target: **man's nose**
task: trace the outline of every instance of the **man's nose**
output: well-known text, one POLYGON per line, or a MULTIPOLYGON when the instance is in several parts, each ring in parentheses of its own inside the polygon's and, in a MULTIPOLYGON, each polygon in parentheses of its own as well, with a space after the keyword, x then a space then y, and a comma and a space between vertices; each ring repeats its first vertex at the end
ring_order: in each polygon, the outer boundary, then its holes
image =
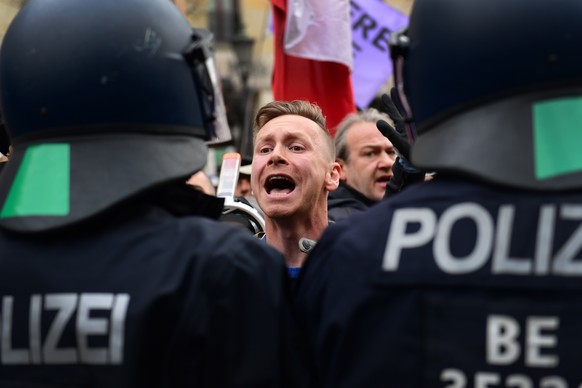
POLYGON ((395 158, 391 157, 391 155, 385 152, 382 152, 379 162, 379 168, 390 169, 393 165, 395 161, 395 158))
POLYGON ((287 160, 285 154, 285 147, 279 145, 275 147, 271 153, 269 160, 269 164, 286 164, 287 160))

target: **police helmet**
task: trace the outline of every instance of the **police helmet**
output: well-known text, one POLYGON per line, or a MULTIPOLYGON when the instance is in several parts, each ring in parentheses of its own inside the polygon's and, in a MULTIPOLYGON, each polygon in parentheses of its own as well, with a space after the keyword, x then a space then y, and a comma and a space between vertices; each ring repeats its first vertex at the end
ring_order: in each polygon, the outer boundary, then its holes
POLYGON ((560 190, 582 188, 582 132, 578 128, 582 123, 582 50, 578 47, 582 36, 582 1, 566 0, 559 2, 520 0, 415 0, 407 29, 391 35, 391 53, 394 65, 395 82, 399 98, 411 124, 407 133, 414 143, 411 155, 412 164, 428 170, 445 171, 468 174, 493 183, 535 190, 560 190))
POLYGON ((0 227, 18 231, 45 231, 85 220, 132 196, 164 183, 185 178, 203 167, 207 160, 207 142, 226 140, 229 134, 212 58, 211 36, 207 31, 194 29, 170 0, 29 0, 14 19, 5 35, 0 53, 0 104, 13 147, 12 155, 0 179, 0 227))

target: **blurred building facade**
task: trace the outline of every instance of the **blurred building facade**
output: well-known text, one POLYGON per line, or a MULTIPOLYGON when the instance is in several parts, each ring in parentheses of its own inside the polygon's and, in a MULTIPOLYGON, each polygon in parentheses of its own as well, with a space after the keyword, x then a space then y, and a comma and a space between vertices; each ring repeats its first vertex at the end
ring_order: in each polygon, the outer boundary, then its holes
MULTIPOLYGON (((247 158, 252 154, 251 143, 252 118, 259 107, 272 99, 271 86, 271 76, 273 65, 273 37, 270 31, 270 0, 172 0, 187 17, 193 26, 209 28, 215 34, 215 49, 218 68, 221 77, 229 121, 234 139, 233 148, 247 158)), ((28 0, 0 0, 0 43, 10 22, 22 6, 28 0)), ((382 0, 404 14, 409 14, 414 0, 382 0)))
POLYGON ((26 0, 0 0, 0 43, 2 40, 5 32, 9 24, 26 0))

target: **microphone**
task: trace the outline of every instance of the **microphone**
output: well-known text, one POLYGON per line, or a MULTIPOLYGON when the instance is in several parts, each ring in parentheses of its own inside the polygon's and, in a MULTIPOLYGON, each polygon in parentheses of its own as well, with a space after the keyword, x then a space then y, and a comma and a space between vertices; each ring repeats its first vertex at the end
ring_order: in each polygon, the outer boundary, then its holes
POLYGON ((314 240, 309 239, 302 237, 304 238, 300 238, 299 242, 299 248, 302 252, 306 253, 310 253, 310 252, 315 246, 317 242, 314 240))
POLYGON ((225 153, 222 158, 222 162, 217 191, 217 197, 224 198, 226 202, 228 200, 234 201, 234 195, 238 179, 241 162, 241 154, 234 152, 229 153, 225 153))
POLYGON ((234 152, 223 154, 221 169, 217 191, 217 197, 224 198, 224 205, 222 215, 220 220, 241 227, 248 229, 253 234, 264 232, 265 228, 265 221, 261 214, 244 199, 235 198, 235 192, 238 179, 241 162, 241 154, 234 152))

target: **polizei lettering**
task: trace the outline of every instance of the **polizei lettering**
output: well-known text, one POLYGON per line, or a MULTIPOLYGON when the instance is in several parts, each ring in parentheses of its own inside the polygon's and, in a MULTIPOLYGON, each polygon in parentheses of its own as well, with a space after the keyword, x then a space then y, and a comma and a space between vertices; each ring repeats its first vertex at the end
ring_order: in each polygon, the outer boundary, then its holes
POLYGON ((471 273, 489 265, 492 274, 582 276, 582 259, 576 259, 582 249, 582 205, 565 204, 561 205, 544 205, 540 207, 536 225, 526 225, 529 230, 535 230, 535 249, 530 257, 514 257, 510 254, 513 240, 520 232, 515 225, 516 209, 514 205, 503 205, 498 208, 496 218, 480 204, 467 202, 454 205, 448 208, 438 217, 434 210, 427 208, 412 208, 398 209, 394 213, 383 259, 383 270, 388 271, 397 271, 405 251, 431 244, 433 256, 437 267, 445 273, 456 275, 471 273), (459 223, 469 221, 474 227, 472 251, 460 255, 452 250, 454 242, 453 229, 456 225, 459 230, 459 223), (574 226, 569 236, 555 248, 555 227, 561 222, 567 222, 574 226))
POLYGON ((28 298, 9 296, 3 296, 1 301, 0 334, 0 363, 6 365, 47 364, 87 364, 108 365, 121 364, 123 360, 125 321, 130 298, 128 294, 92 293, 57 293, 59 294, 32 295, 28 298))

